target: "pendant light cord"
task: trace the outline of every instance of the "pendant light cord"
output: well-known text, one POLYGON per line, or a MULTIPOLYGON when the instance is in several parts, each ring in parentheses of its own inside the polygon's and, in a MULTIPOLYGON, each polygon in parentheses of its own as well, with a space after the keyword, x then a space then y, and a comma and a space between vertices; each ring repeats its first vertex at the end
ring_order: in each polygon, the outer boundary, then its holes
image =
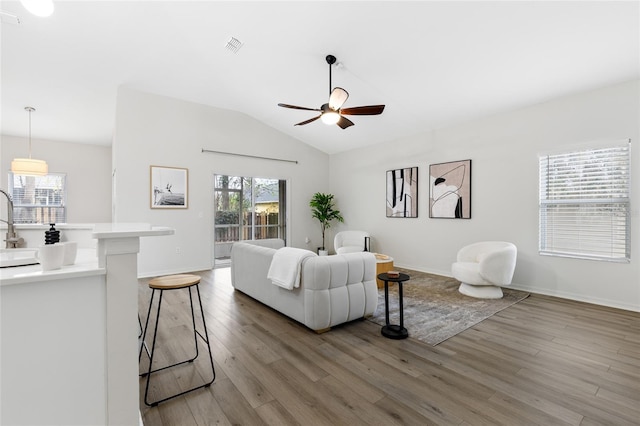
POLYGON ((31 125, 31 113, 36 109, 32 107, 25 107, 25 110, 28 111, 29 115, 29 159, 31 159, 32 145, 31 125))

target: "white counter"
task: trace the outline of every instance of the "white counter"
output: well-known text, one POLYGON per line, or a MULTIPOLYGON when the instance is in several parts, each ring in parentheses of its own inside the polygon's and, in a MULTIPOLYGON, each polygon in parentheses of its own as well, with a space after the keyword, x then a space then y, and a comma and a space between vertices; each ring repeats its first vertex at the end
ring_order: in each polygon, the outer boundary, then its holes
POLYGON ((152 226, 148 224, 140 223, 104 223, 100 224, 96 224, 92 230, 92 236, 96 239, 119 238, 156 236, 173 235, 174 231, 172 228, 156 226, 152 226))
MULTIPOLYGON (((148 236, 173 235, 173 229, 159 226, 155 226, 145 223, 98 223, 94 224, 55 224, 55 229, 60 231, 60 235, 61 241, 77 241, 80 247, 88 248, 95 247, 98 239, 109 238, 137 237, 148 236)), ((50 229, 50 225, 34 224, 16 224, 15 227, 18 237, 24 238, 24 242, 20 247, 34 248, 45 243, 45 232, 50 229)), ((5 223, 0 222, 0 233, 5 232, 7 227, 5 223)))
POLYGON ((98 259, 96 249, 78 249, 78 252, 75 264, 64 266, 60 269, 48 271, 42 271, 40 264, 16 267, 0 268, 0 286, 7 286, 11 285, 35 282, 65 280, 76 278, 106 274, 106 269, 98 267, 98 259))
MULTIPOLYGON (((71 424, 135 425, 139 422, 138 354, 138 284, 137 261, 141 237, 155 237, 174 234, 173 229, 142 224, 92 224, 88 225, 55 225, 61 232, 61 241, 79 241, 77 263, 51 271, 42 271, 40 264, 0 269, 0 323, 2 340, 0 362, 2 375, 0 395, 0 424, 29 425, 71 424)), ((50 227, 42 225, 18 225, 18 235, 26 240, 24 246, 34 248, 44 243, 44 232, 50 227)))

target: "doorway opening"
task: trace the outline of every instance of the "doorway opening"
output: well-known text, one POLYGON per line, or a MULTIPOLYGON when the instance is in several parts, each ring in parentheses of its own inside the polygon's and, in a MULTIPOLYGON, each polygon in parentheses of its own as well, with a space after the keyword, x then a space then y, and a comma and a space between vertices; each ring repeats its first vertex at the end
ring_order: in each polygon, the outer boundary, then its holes
POLYGON ((214 267, 229 266, 232 243, 244 240, 254 240, 272 238, 280 238, 286 241, 286 181, 280 179, 221 175, 215 174, 214 179, 214 267))

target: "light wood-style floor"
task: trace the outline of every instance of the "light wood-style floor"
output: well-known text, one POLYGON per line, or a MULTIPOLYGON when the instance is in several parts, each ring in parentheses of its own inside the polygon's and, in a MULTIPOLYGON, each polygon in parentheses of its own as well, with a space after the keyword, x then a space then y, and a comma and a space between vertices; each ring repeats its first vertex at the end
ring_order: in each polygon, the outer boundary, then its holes
MULTIPOLYGON (((379 326, 365 320, 353 322, 319 335, 230 287, 229 268, 198 272, 210 339, 213 346, 216 380, 211 386, 150 408, 141 401, 140 408, 146 425, 384 425, 640 425, 640 314, 544 296, 534 295, 435 347, 411 339, 396 341, 381 337, 379 326)), ((158 363, 174 361, 185 355, 191 338, 181 338, 190 325, 188 294, 165 294, 159 344, 166 342, 166 351, 158 354, 158 363)), ((207 375, 202 353, 196 362, 161 373, 151 387, 151 395, 161 395, 187 388, 207 375)), ((140 311, 144 322, 150 293, 144 280, 140 280, 140 311)), ((145 381, 140 379, 141 400, 145 381)))

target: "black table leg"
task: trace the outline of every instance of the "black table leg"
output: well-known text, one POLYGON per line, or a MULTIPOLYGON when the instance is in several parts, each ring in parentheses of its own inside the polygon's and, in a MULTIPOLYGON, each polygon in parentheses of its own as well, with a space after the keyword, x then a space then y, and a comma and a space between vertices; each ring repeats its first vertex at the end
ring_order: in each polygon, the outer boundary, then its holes
POLYGON ((390 324, 389 313, 389 302, 388 285, 388 281, 385 281, 384 287, 385 291, 385 322, 387 326, 390 324))
POLYGON ((403 284, 400 280, 400 282, 398 282, 399 300, 399 305, 400 329, 404 329, 403 318, 404 316, 403 311, 403 284))
POLYGON ((388 281, 385 280, 385 319, 386 325, 382 327, 381 332, 382 335, 388 338, 395 339, 403 339, 408 337, 408 330, 404 328, 403 315, 403 303, 402 282, 398 280, 399 302, 400 325, 394 325, 390 324, 389 315, 388 288, 388 281))

